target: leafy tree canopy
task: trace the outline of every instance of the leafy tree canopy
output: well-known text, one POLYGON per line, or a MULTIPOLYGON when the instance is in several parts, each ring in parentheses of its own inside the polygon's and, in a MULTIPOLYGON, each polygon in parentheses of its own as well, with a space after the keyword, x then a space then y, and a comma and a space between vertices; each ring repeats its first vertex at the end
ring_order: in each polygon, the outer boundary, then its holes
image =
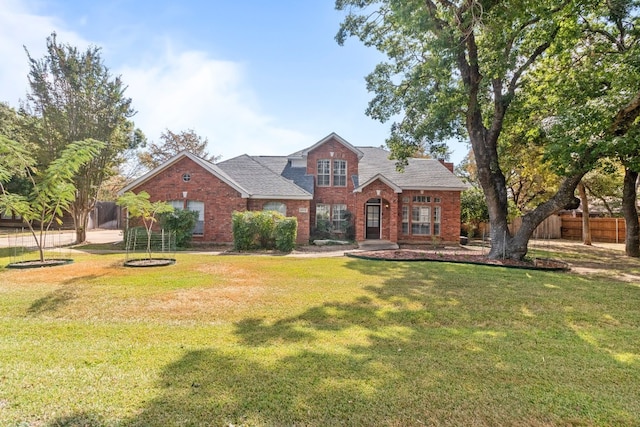
POLYGON ((122 153, 141 141, 130 119, 134 114, 130 100, 124 94, 126 88, 119 76, 114 78, 102 61, 99 47, 92 46, 83 52, 68 44, 60 44, 54 32, 47 40, 47 51, 42 59, 34 59, 27 50, 30 67, 29 77, 30 91, 27 96, 26 110, 40 120, 40 126, 30 135, 37 145, 36 156, 39 164, 46 165, 56 159, 65 148, 76 141, 93 140, 102 142, 100 152, 81 167, 72 180, 78 195, 69 208, 74 218, 78 243, 85 240, 88 215, 95 203, 98 191, 103 182, 114 170, 114 166, 120 162, 122 153))
POLYGON ((149 169, 154 169, 175 155, 183 151, 187 151, 199 157, 214 163, 221 157, 212 155, 207 152, 208 139, 200 136, 190 129, 179 133, 175 133, 167 129, 161 134, 159 143, 151 143, 147 149, 139 154, 139 160, 142 165, 149 169))
MULTIPOLYGON (((486 199, 491 222, 492 246, 489 256, 520 259, 526 254, 528 241, 536 226, 552 213, 576 205, 575 189, 582 177, 608 151, 598 141, 603 133, 591 125, 595 119, 600 124, 607 113, 612 117, 617 109, 579 109, 587 104, 580 85, 584 85, 589 93, 601 86, 600 79, 588 79, 589 72, 595 69, 611 78, 624 71, 624 57, 609 54, 610 49, 594 48, 596 31, 589 32, 589 28, 614 28, 618 22, 626 22, 634 17, 630 1, 607 2, 583 0, 492 1, 470 0, 337 0, 336 8, 349 11, 336 38, 341 43, 350 35, 385 53, 389 61, 379 64, 367 78, 368 89, 375 94, 366 112, 375 119, 385 121, 401 117, 392 126, 388 144, 400 159, 419 145, 436 143, 453 137, 469 138, 474 154, 478 179, 486 199), (509 211, 507 178, 512 162, 505 158, 506 152, 518 157, 526 151, 540 161, 539 165, 560 178, 555 191, 540 197, 523 217, 522 225, 513 236, 508 228, 509 211)), ((623 91, 621 83, 608 92, 623 91)))

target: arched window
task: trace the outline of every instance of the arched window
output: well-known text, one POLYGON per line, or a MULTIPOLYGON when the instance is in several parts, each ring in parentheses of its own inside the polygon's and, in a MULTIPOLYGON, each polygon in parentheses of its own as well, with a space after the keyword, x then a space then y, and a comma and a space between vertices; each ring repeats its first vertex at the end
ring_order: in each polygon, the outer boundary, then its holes
POLYGON ((269 202, 264 205, 263 210, 266 211, 275 211, 280 213, 285 216, 286 216, 286 206, 284 203, 278 202, 269 202))

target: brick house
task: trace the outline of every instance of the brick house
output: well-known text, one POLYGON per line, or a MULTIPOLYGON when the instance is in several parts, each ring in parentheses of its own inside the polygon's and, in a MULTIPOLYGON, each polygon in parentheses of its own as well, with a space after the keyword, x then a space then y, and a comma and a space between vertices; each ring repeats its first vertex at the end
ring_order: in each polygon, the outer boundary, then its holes
POLYGON ((411 158, 402 173, 398 171, 394 160, 389 160, 389 152, 381 148, 367 147, 355 147, 333 132, 310 147, 287 156, 253 156, 243 155, 215 164, 205 161, 187 152, 180 153, 122 189, 120 193, 146 191, 151 195, 151 201, 164 200, 179 208, 200 211, 199 221, 194 231, 194 242, 233 242, 231 217, 234 211, 257 210, 275 210, 298 219, 298 244, 307 243, 316 229, 328 230, 339 235, 346 230, 348 211, 353 219, 356 240, 381 239, 399 243, 441 242, 458 242, 460 227, 460 192, 467 187, 453 172, 453 164, 431 159, 411 158))

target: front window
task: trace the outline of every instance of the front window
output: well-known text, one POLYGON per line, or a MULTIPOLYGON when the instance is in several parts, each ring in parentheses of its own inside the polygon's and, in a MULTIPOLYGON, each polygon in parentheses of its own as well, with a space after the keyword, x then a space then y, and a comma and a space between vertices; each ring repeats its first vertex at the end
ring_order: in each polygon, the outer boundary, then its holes
POLYGON ((329 186, 330 184, 331 173, 330 172, 330 160, 317 160, 317 186, 329 186))
POLYGON ((346 231, 346 204, 333 204, 332 220, 333 230, 338 231, 346 231))
POLYGON ((328 231, 330 220, 330 205, 326 204, 316 204, 316 227, 319 229, 327 229, 328 231))
POLYGON ((434 213, 433 217, 434 227, 433 233, 434 231, 434 235, 440 235, 441 215, 441 208, 439 207, 434 207, 434 213))
POLYGON ((278 212, 284 216, 286 216, 286 204, 279 202, 269 202, 264 205, 263 210, 266 211, 274 211, 278 212))
POLYGON ((402 209, 402 234, 406 234, 405 235, 409 234, 409 207, 407 206, 403 206, 402 209))
POLYGON ((193 231, 193 235, 203 236, 204 232, 204 202, 194 201, 187 201, 187 210, 194 211, 198 212, 198 216, 197 221, 195 227, 193 231))
POLYGON ((346 168, 347 162, 344 160, 334 160, 333 165, 333 186, 346 186, 347 170, 347 166, 346 168))
POLYGON ((430 207, 412 207, 412 222, 411 224, 412 234, 417 235, 430 235, 430 207))
POLYGON ((180 200, 172 200, 167 202, 174 208, 174 210, 183 209, 184 209, 184 201, 180 200))

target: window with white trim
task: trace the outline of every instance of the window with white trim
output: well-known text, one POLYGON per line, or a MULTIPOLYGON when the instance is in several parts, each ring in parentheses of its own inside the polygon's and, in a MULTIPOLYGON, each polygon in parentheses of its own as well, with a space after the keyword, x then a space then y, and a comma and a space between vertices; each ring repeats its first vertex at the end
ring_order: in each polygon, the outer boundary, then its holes
POLYGON ((286 216, 286 204, 279 202, 267 202, 263 207, 264 212, 265 211, 274 211, 278 212, 284 216, 286 216))
POLYGON ((200 235, 200 236, 204 234, 204 202, 196 201, 187 201, 187 210, 194 211, 198 212, 198 216, 197 221, 195 227, 193 231, 193 235, 200 235))
POLYGON ((427 196, 422 195, 418 196, 413 196, 413 202, 416 203, 429 203, 430 201, 430 196, 427 196))
POLYGON ((331 165, 330 160, 325 159, 317 160, 317 186, 330 186, 331 173, 330 168, 331 165))
POLYGON ((403 206, 402 209, 402 234, 408 235, 409 233, 409 207, 407 206, 403 206))
POLYGON ((411 231, 413 235, 430 235, 430 229, 431 225, 430 218, 431 213, 430 211, 430 207, 417 206, 413 206, 412 209, 411 227, 411 231))
POLYGON ((333 160, 333 186, 340 186, 345 187, 347 184, 347 164, 346 160, 333 160))
POLYGON ((184 209, 184 201, 182 200, 172 200, 167 202, 169 204, 175 209, 173 210, 182 209, 180 210, 184 209))
POLYGON ((346 218, 346 214, 347 208, 346 204, 334 204, 332 207, 332 225, 334 231, 346 231, 346 224, 347 226, 346 218))
POLYGON ((330 205, 326 204, 316 204, 316 227, 320 228, 325 227, 329 228, 330 218, 330 205))
POLYGON ((440 235, 441 215, 441 208, 437 206, 432 209, 434 209, 433 216, 433 234, 436 235, 440 235))

